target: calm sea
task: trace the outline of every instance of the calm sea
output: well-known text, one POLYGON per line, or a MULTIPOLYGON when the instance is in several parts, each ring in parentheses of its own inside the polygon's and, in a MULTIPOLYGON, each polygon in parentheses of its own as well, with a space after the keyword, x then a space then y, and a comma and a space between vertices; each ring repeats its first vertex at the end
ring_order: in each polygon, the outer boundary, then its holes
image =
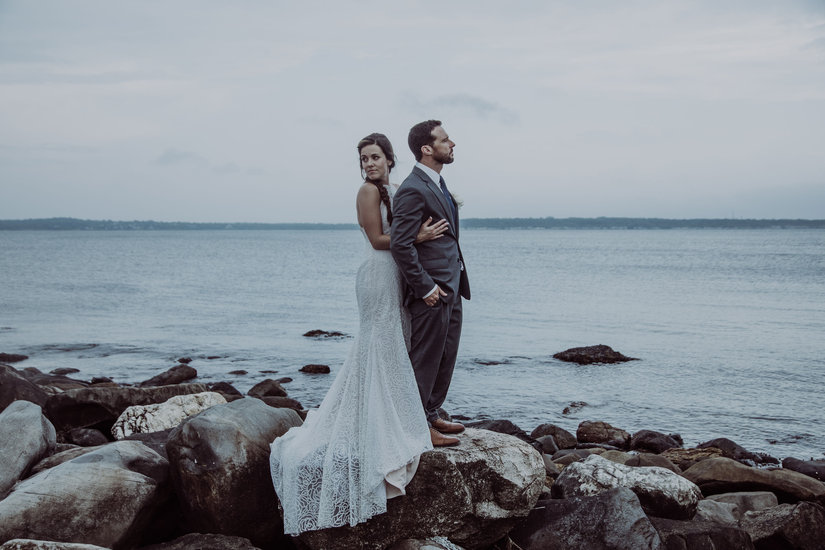
MULTIPOLYGON (((465 323, 458 363, 447 409, 472 418, 507 418, 529 431, 542 422, 554 422, 573 432, 581 420, 603 420, 631 432, 644 429, 681 433, 687 445, 726 436, 753 450, 780 457, 822 458, 825 450, 821 394, 825 368, 825 230, 475 230, 461 232, 474 298, 465 304, 465 323), (603 343, 640 360, 618 365, 577 366, 553 360, 552 354, 571 347, 603 343), (562 411, 573 401, 587 403, 566 416, 562 411)), ((297 370, 307 363, 327 363, 336 373, 352 340, 315 341, 301 335, 311 329, 357 332, 354 278, 365 245, 358 230, 309 230, 305 231, 248 231, 0 232, 0 351, 31 356, 16 367, 34 366, 46 372, 59 367, 78 367, 78 377, 108 376, 119 382, 140 382, 172 366, 179 357, 189 356, 202 381, 227 380, 243 391, 266 377, 293 377, 286 389, 307 407, 317 406, 331 382, 331 376, 301 374, 297 370)))

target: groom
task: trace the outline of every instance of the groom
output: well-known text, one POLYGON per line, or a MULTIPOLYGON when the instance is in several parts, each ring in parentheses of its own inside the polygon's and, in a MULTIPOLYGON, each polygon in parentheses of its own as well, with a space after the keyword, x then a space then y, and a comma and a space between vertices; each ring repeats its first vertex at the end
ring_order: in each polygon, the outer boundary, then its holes
POLYGON ((413 170, 394 195, 391 234, 391 251, 406 284, 404 302, 412 316, 410 358, 429 425, 433 446, 456 446, 460 440, 449 435, 462 432, 465 426, 441 419, 437 412, 444 402, 448 391, 457 355, 462 323, 462 297, 470 300, 470 288, 458 242, 459 224, 457 207, 440 174, 444 165, 453 163, 453 143, 438 120, 430 120, 414 125, 409 133, 408 142, 417 162, 413 170), (439 238, 419 243, 414 242, 421 226, 428 217, 447 220, 450 228, 439 238))

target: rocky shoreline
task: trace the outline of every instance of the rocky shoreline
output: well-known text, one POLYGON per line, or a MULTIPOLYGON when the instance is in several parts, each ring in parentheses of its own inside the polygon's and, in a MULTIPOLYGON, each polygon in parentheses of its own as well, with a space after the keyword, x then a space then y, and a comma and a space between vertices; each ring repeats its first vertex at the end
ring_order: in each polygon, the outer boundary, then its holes
MULTIPOLYGON (((460 446, 422 454, 420 468, 405 496, 388 501, 388 511, 363 524, 318 531, 291 538, 283 535, 277 501, 269 477, 269 442, 301 422, 307 411, 283 389, 290 379, 266 379, 243 394, 228 383, 196 383, 197 372, 184 357, 175 367, 137 385, 118 384, 108 379, 80 380, 59 369, 47 374, 30 367, 19 369, 4 363, 26 359, 22 356, 2 355, 0 373, 0 550, 13 549, 261 549, 380 548, 407 549, 674 549, 823 548, 825 534, 825 461, 753 454, 729 439, 714 439, 686 449, 679 435, 642 430, 632 434, 598 420, 582 421, 574 434, 548 422, 527 432, 506 419, 468 422, 460 446)), ((324 373, 316 364, 309 370, 324 373)))

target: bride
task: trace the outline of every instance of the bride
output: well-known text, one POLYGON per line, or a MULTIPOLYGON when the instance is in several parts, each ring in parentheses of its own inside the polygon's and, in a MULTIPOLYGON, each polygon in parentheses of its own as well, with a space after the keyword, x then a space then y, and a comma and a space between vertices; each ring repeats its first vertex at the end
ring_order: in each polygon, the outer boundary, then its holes
MULTIPOLYGON (((273 483, 283 509, 285 534, 293 534, 347 524, 354 525, 386 511, 386 500, 403 494, 417 468, 420 454, 432 448, 430 433, 407 352, 408 332, 406 313, 402 306, 401 276, 389 251, 392 198, 397 187, 389 183, 389 173, 396 163, 392 145, 384 134, 372 133, 357 143, 362 174, 365 179, 357 194, 356 209, 359 224, 367 242, 365 258, 357 272, 356 291, 360 319, 359 332, 341 369, 318 409, 309 411, 304 425, 291 429, 272 443, 270 460, 273 483)), ((421 227, 416 242, 439 238, 448 227, 445 219, 433 224, 431 217, 421 227)))

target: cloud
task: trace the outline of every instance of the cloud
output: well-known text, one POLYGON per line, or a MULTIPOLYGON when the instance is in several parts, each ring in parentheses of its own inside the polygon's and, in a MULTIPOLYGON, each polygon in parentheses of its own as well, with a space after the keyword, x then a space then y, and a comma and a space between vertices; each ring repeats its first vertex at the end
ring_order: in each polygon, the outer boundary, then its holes
POLYGON ((431 99, 424 99, 408 93, 402 97, 402 103, 406 109, 420 116, 429 116, 430 113, 447 111, 452 112, 458 111, 464 115, 470 115, 482 120, 494 120, 507 125, 517 124, 520 120, 518 113, 493 102, 478 96, 460 93, 435 97, 431 99))
POLYGON ((195 153, 187 151, 182 151, 175 149, 166 149, 156 160, 156 164, 167 166, 186 164, 200 166, 204 166, 209 164, 207 160, 201 156, 195 153))
POLYGON ((173 148, 168 148, 161 155, 157 157, 155 164, 165 167, 182 166, 207 170, 219 175, 243 175, 255 177, 267 177, 270 173, 262 168, 254 166, 242 166, 233 161, 229 161, 217 163, 212 162, 203 156, 194 152, 181 150, 173 148))

